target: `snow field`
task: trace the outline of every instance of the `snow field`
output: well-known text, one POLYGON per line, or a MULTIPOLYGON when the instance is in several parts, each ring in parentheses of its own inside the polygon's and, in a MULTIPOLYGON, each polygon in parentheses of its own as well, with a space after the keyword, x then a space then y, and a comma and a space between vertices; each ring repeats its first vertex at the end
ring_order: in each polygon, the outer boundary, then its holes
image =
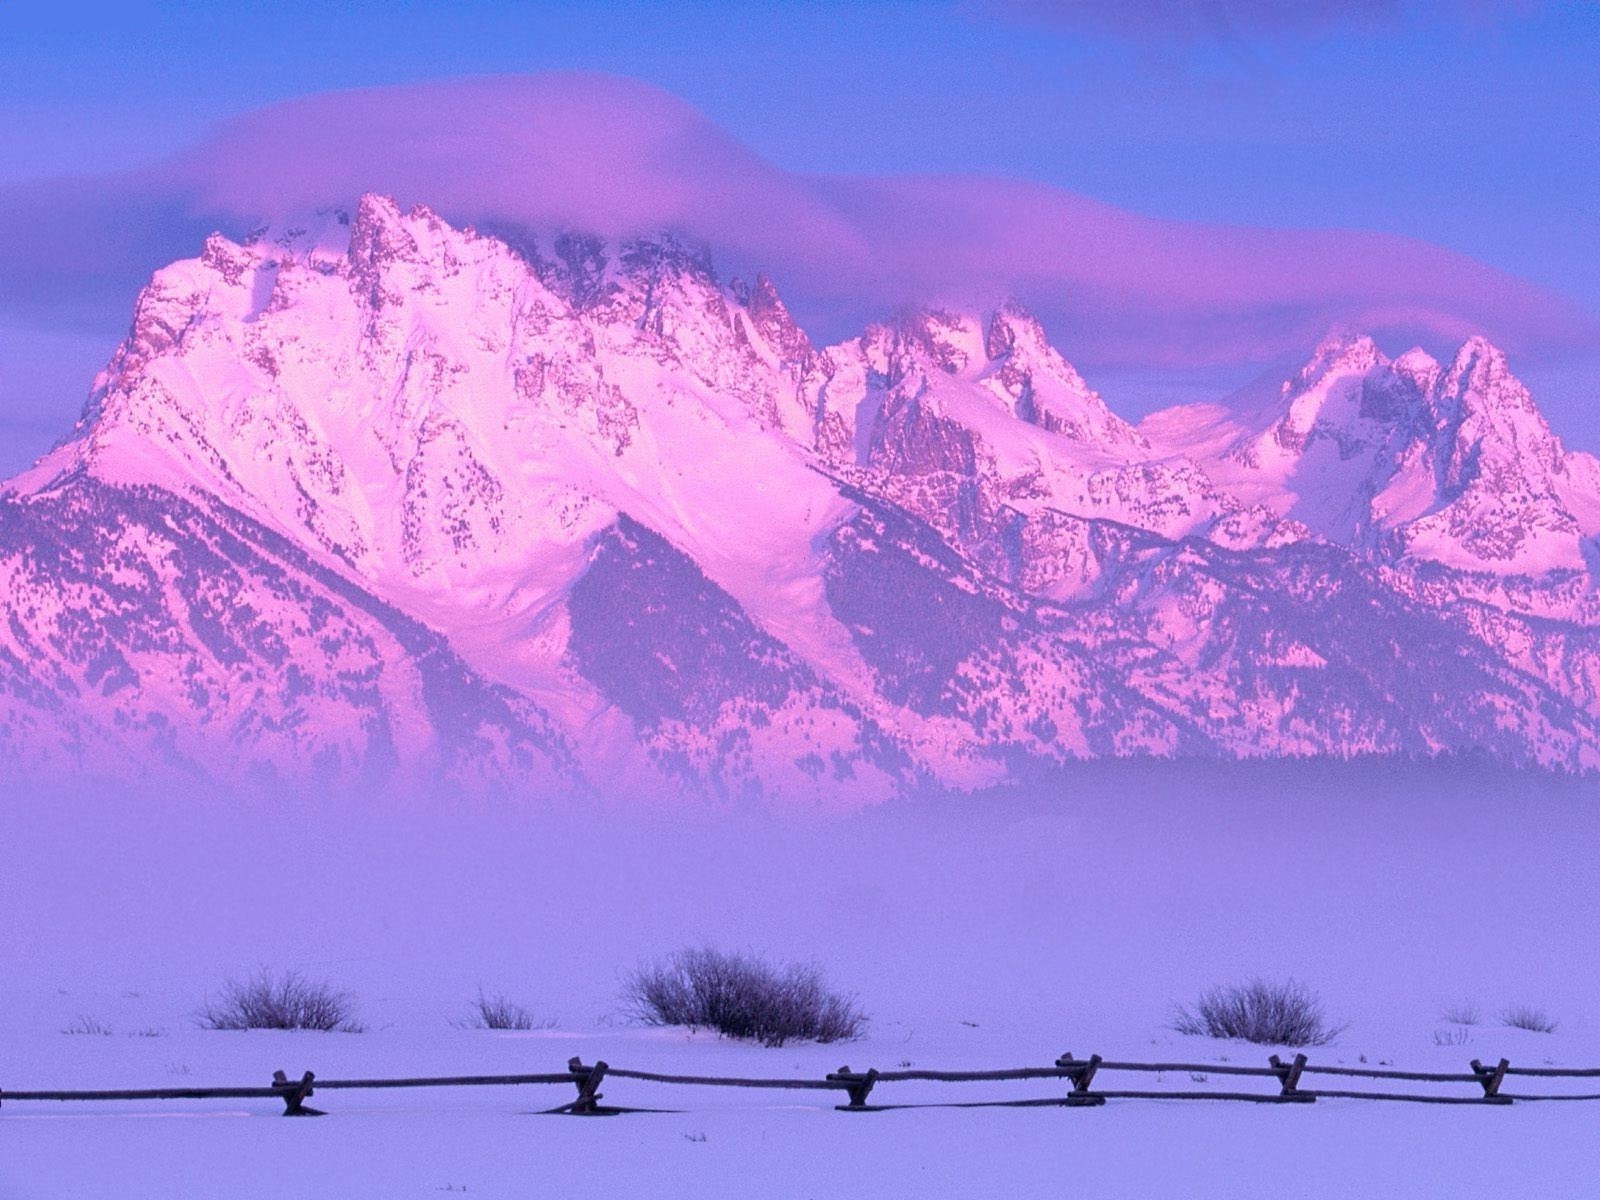
MULTIPOLYGON (((272 802, 102 797, 8 799, 0 862, 8 888, 0 1088, 265 1084, 274 1069, 330 1077, 559 1071, 569 1057, 679 1073, 818 1077, 841 1066, 975 1069, 1048 1064, 1059 1054, 1262 1065, 1271 1049, 1176 1035, 1170 1008, 1213 984, 1259 975, 1305 979, 1346 1031, 1311 1061, 1461 1071, 1469 1058, 1600 1067, 1591 853, 1600 819, 1593 787, 1539 777, 1386 766, 1217 768, 1190 765, 1087 770, 1065 796, 931 802, 807 822, 736 811, 567 811, 307 799, 272 802), (617 999, 628 970, 641 961, 701 941, 818 965, 873 1018, 861 1042, 770 1049, 626 1023, 617 999), (214 1033, 195 1028, 191 1015, 224 981, 267 964, 348 988, 369 1031, 361 1034, 214 1033), (457 1028, 480 987, 524 1004, 553 1027, 511 1034, 457 1028), (1513 1003, 1542 1006, 1559 1024, 1551 1035, 1503 1028, 1498 1013, 1513 1003), (1448 1023, 1446 1008, 1472 1001, 1479 1024, 1448 1023), (112 1032, 63 1034, 81 1016, 112 1032)), ((570 1097, 566 1086, 317 1094, 322 1120, 281 1121, 275 1101, 4 1105, 0 1110, 0 1197, 330 1196, 529 1195, 862 1196, 1582 1196, 1600 1164, 1590 1133, 1600 1102, 1490 1109, 1327 1100, 1305 1107, 1111 1100, 1103 1109, 924 1109, 862 1114, 832 1112, 833 1095, 674 1088, 611 1079, 606 1101, 684 1110, 593 1119, 533 1115, 570 1097)), ((882 1084, 873 1100, 919 1102, 1058 1095, 1065 1085, 882 1084)))

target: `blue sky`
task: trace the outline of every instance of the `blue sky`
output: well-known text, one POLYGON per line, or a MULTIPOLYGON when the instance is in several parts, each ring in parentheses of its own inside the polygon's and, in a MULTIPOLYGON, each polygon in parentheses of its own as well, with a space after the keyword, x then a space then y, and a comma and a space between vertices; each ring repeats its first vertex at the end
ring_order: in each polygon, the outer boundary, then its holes
MULTIPOLYGON (((680 96, 765 159, 791 172, 851 174, 986 173, 1051 183, 1149 216, 1284 228, 1339 227, 1402 234, 1448 247, 1549 289, 1598 316, 1600 311, 1600 5, 1590 2, 1401 4, 1378 0, 1275 6, 1260 0, 1221 0, 1184 5, 1158 0, 1022 0, 911 4, 285 4, 39 5, 27 0, 0 10, 0 185, 140 168, 190 145, 222 120, 278 100, 320 91, 455 76, 584 67, 652 82, 680 96)), ((91 312, 66 330, 24 310, 0 311, 0 423, 55 428, 81 400, 87 377, 124 326, 131 293, 117 311, 91 312)), ((1589 415, 1595 355, 1522 365, 1558 427, 1577 443, 1600 448, 1600 416, 1589 415)))

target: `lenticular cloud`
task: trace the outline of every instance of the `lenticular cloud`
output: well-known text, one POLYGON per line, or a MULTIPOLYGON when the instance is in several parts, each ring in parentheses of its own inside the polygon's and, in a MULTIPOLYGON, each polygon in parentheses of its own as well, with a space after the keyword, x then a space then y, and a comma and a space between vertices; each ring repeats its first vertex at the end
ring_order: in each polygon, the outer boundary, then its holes
POLYGON ((236 119, 176 160, 131 176, 1 191, 0 304, 41 296, 41 274, 81 293, 116 268, 135 275, 157 264, 137 261, 168 229, 192 241, 196 226, 216 225, 232 232, 376 191, 430 205, 451 220, 537 234, 572 228, 613 236, 673 230, 708 243, 725 269, 766 272, 780 281, 802 323, 822 337, 838 337, 907 302, 976 306, 1015 296, 1039 314, 1059 340, 1087 363, 1189 366, 1257 359, 1300 348, 1333 324, 1347 324, 1398 337, 1442 340, 1484 331, 1519 354, 1594 342, 1594 321, 1557 296, 1448 250, 1388 235, 1334 231, 1290 231, 1180 223, 1137 215, 1062 189, 1020 181, 973 177, 822 177, 791 174, 764 160, 675 96, 645 84, 603 75, 552 73, 323 94, 279 104, 236 119), (43 258, 37 220, 58 227, 78 214, 131 239, 121 250, 60 228, 43 258))

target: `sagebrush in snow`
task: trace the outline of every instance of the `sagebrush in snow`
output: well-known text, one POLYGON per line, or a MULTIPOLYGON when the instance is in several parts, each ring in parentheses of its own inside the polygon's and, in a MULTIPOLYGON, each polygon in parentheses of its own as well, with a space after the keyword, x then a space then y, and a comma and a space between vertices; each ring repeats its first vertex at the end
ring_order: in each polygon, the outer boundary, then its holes
POLYGON ((64 1034, 73 1035, 84 1035, 107 1036, 112 1034, 112 1029, 97 1018, 80 1015, 60 1031, 64 1034))
POLYGON ((1446 1022, 1464 1026, 1476 1026, 1480 1020, 1480 1011, 1476 1001, 1466 1000, 1447 1005, 1441 1014, 1441 1019, 1446 1022))
POLYGON ((1215 987, 1201 996, 1192 1008, 1178 1005, 1171 1027, 1184 1034, 1244 1040, 1252 1043, 1298 1047, 1325 1045, 1334 1040, 1343 1027, 1327 1024, 1320 999, 1303 984, 1294 980, 1270 982, 1257 979, 1246 983, 1215 987))
POLYGON ((1514 1005, 1505 1009, 1501 1015, 1502 1022, 1507 1026, 1533 1032, 1553 1033, 1557 1027, 1557 1022, 1542 1009, 1527 1005, 1514 1005))
POLYGON ((530 1010, 502 995, 489 996, 480 990, 468 1017, 460 1023, 463 1027, 480 1029, 526 1031, 538 1028, 553 1028, 554 1021, 536 1019, 530 1010))
POLYGON ((633 1015, 649 1024, 713 1029, 729 1037, 752 1039, 772 1048, 793 1040, 831 1042, 857 1038, 867 1021, 852 999, 828 990, 815 967, 795 964, 780 970, 754 957, 707 948, 686 948, 659 963, 639 968, 627 982, 625 998, 633 1015))
POLYGON ((277 974, 264 970, 247 982, 227 982, 219 996, 204 1007, 196 1016, 202 1028, 218 1030, 262 1029, 360 1032, 365 1028, 355 1019, 352 996, 325 983, 307 980, 296 971, 277 974))

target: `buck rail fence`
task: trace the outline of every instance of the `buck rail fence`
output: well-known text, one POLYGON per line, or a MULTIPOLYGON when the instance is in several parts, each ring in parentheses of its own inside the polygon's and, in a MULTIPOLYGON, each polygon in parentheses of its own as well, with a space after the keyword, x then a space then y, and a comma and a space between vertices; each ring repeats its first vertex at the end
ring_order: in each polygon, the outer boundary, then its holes
POLYGON ((667 1110, 602 1105, 599 1088, 603 1080, 632 1080, 661 1085, 838 1092, 846 1098, 836 1109, 857 1112, 916 1107, 987 1107, 1096 1106, 1113 1099, 1242 1101, 1267 1104, 1312 1103, 1321 1097, 1451 1104, 1506 1105, 1522 1101, 1600 1100, 1600 1093, 1521 1094, 1502 1090, 1511 1078, 1566 1079, 1600 1078, 1600 1068, 1514 1067, 1504 1057, 1491 1067, 1472 1059, 1469 1072, 1439 1073, 1311 1064, 1302 1053, 1285 1062, 1274 1054, 1260 1067, 1218 1063, 1148 1063, 1108 1061, 1097 1055, 1078 1060, 1068 1052, 1049 1066, 977 1071, 916 1070, 912 1069, 852 1071, 847 1065, 821 1078, 750 1078, 670 1074, 613 1067, 601 1060, 587 1066, 578 1058, 570 1059, 565 1070, 539 1074, 401 1078, 319 1079, 310 1071, 294 1079, 279 1070, 265 1086, 87 1090, 0 1090, 0 1105, 12 1102, 273 1099, 283 1103, 285 1117, 326 1115, 304 1103, 315 1091, 549 1085, 576 1087, 577 1096, 545 1112, 586 1116, 667 1110), (935 1083, 994 1083, 1027 1080, 1062 1080, 1071 1086, 1060 1095, 1040 1098, 890 1104, 869 1102, 878 1086, 915 1081, 935 1083), (1212 1076, 1273 1081, 1276 1091, 1106 1088, 1095 1086, 1111 1073, 1181 1075, 1195 1083, 1209 1083, 1212 1076), (1318 1076, 1344 1079, 1473 1086, 1470 1095, 1307 1087, 1318 1076))

